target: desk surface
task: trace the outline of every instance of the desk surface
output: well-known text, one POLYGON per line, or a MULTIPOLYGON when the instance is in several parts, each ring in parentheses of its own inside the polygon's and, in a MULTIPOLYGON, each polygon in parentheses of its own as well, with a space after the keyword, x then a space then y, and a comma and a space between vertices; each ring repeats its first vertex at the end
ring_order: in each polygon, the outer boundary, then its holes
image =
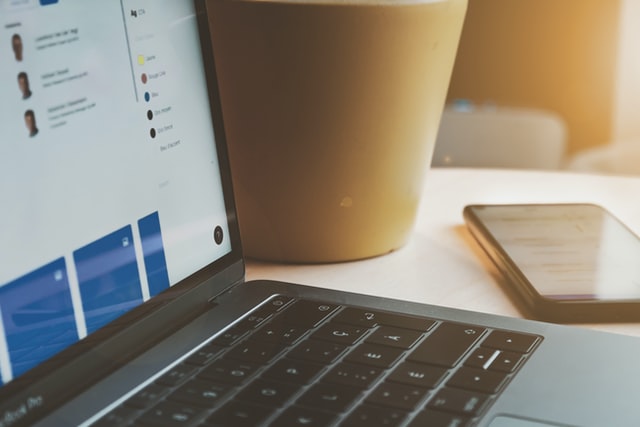
MULTIPOLYGON (((462 210, 465 205, 476 203, 501 203, 590 202, 602 205, 628 225, 635 233, 640 234, 640 204, 636 203, 640 190, 640 178, 552 172, 475 169, 443 169, 435 168, 427 173, 422 201, 413 235, 407 245, 395 252, 375 258, 354 262, 318 265, 289 265, 266 263, 251 260, 247 261, 247 279, 272 279, 438 305, 460 308, 515 317, 524 317, 502 291, 500 285, 500 275, 470 235, 463 223, 462 210)), ((632 324, 591 324, 578 326, 640 336, 640 323, 632 324)))

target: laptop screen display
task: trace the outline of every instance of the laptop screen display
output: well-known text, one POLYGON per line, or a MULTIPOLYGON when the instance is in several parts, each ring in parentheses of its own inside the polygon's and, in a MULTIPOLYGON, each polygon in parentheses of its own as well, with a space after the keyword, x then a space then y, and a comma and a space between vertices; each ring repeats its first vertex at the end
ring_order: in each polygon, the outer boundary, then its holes
POLYGON ((231 251, 204 69, 202 62, 195 11, 191 2, 166 0, 7 0, 0 3, 0 231, 0 378, 2 385, 231 251))

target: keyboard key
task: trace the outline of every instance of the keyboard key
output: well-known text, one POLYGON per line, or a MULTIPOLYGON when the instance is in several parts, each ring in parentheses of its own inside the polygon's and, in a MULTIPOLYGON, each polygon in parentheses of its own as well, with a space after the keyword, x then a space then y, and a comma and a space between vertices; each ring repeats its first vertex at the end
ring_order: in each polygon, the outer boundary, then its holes
POLYGON ((213 340, 211 344, 222 346, 230 346, 237 342, 249 332, 246 328, 236 327, 231 327, 213 340))
POLYGON ((264 377, 278 380, 290 383, 299 384, 309 384, 324 368, 324 366, 307 362, 285 358, 278 361, 263 374, 264 377))
POLYGON ((388 382, 384 382, 375 389, 367 399, 368 403, 383 406, 396 408, 410 412, 414 410, 427 394, 427 390, 419 387, 405 385, 403 384, 388 382))
POLYGON ((346 356, 345 360, 355 363, 359 363, 382 368, 388 368, 403 354, 403 350, 389 347, 365 343, 356 347, 346 356))
POLYGON ((408 360, 416 361, 421 363, 437 365, 447 367, 454 367, 460 360, 468 350, 480 337, 484 333, 485 329, 480 327, 468 325, 451 323, 444 322, 439 326, 423 341, 415 348, 409 356, 408 360))
POLYGON ((378 320, 381 315, 380 313, 372 310, 365 310, 352 307, 347 307, 335 316, 334 319, 336 321, 363 327, 368 328, 372 328, 378 325, 378 320))
POLYGON ((500 351, 495 349, 489 348, 478 348, 468 357, 464 364, 467 366, 473 367, 481 369, 487 369, 490 365, 500 353, 500 351))
POLYGON ((209 344, 200 349, 188 357, 185 361, 185 363, 201 367, 204 366, 212 361, 221 353, 224 348, 220 346, 209 344))
POLYGON ((302 342, 286 355, 291 358, 324 364, 328 364, 335 360, 346 350, 346 346, 333 343, 309 339, 302 342))
POLYGON ((333 384, 320 383, 313 386, 304 394, 300 397, 297 403, 302 406, 307 406, 311 408, 320 408, 324 411, 335 413, 339 413, 343 412, 352 405, 355 400, 359 397, 360 391, 358 388, 346 386, 337 387, 333 384))
POLYGON ((277 355, 285 349, 286 345, 275 342, 269 342, 251 339, 249 339, 237 345, 227 353, 226 358, 235 359, 243 361, 262 365, 272 360, 277 355))
POLYGON ((322 377, 322 382, 327 382, 356 387, 362 389, 367 389, 383 372, 381 369, 373 367, 361 365, 355 365, 346 363, 342 363, 329 371, 326 375, 322 377))
POLYGON ((137 419, 136 422, 143 425, 167 427, 178 426, 183 426, 190 425, 196 418, 202 414, 204 410, 192 406, 168 401, 163 401, 137 419))
POLYGON ((428 403, 428 407, 435 409, 448 411, 471 417, 477 416, 483 409, 488 400, 488 396, 478 393, 462 390, 448 388, 444 388, 437 393, 428 403))
POLYGON ((275 295, 261 307, 257 310, 264 310, 258 313, 275 313, 282 310, 295 300, 293 298, 282 295, 275 295))
POLYGON ((414 316, 388 313, 382 313, 379 319, 381 325, 396 327, 405 329, 409 329, 424 332, 428 331, 437 323, 432 319, 414 316))
POLYGON ((287 324, 305 327, 313 327, 329 316, 339 308, 338 305, 308 300, 300 300, 293 303, 294 304, 280 313, 276 318, 280 321, 286 321, 287 324))
POLYGON ((272 307, 264 306, 257 309, 239 321, 235 326, 236 328, 241 329, 248 331, 256 328, 262 324, 268 319, 274 315, 275 311, 272 307))
POLYGON ((494 394, 500 389, 506 378, 506 374, 502 373, 472 368, 464 367, 459 369, 448 382, 447 385, 468 390, 472 390, 490 394, 494 394))
POLYGON ((517 353, 507 352, 501 352, 495 360, 491 364, 489 367, 490 370, 502 372, 507 373, 514 372, 519 365, 523 361, 524 357, 517 353))
POLYGON ((465 366, 473 367, 481 369, 490 370, 508 373, 513 372, 523 359, 522 354, 511 352, 505 352, 495 349, 482 347, 474 351, 465 362, 465 366))
POLYGON ((231 385, 226 385, 213 383, 209 381, 204 381, 195 379, 186 383, 169 396, 168 399, 193 405, 205 408, 211 408, 231 390, 231 385))
POLYGON ((264 305, 258 308, 243 318, 235 325, 220 336, 215 339, 214 343, 225 346, 231 345, 250 332, 262 324, 276 313, 289 304, 292 300, 292 298, 279 296, 273 299, 264 305))
POLYGON ((355 325, 362 326, 368 328, 372 328, 379 325, 383 325, 419 331, 428 331, 436 322, 431 319, 408 315, 391 313, 387 312, 362 309, 352 307, 348 307, 336 315, 334 320, 355 325))
POLYGON ((233 427, 249 427, 258 426, 264 422, 272 413, 271 409, 251 404, 246 402, 236 401, 232 401, 213 413, 206 421, 212 425, 216 426, 233 427))
POLYGON ((205 380, 224 383, 234 385, 239 385, 248 380, 249 377, 255 372, 258 367, 257 365, 235 360, 222 359, 214 362, 199 373, 198 378, 205 380))
POLYGON ((439 367, 409 362, 404 362, 394 369, 388 378, 389 381, 401 383, 408 385, 429 389, 435 388, 442 380, 447 373, 447 369, 439 367))
POLYGON ((383 326, 378 329, 369 337, 365 341, 369 343, 385 345, 403 349, 409 349, 422 337, 422 333, 415 331, 393 327, 383 326))
POLYGON ((293 301, 295 300, 291 297, 286 296, 282 295, 277 295, 273 297, 265 304, 273 307, 277 311, 279 311, 287 307, 287 305, 293 301))
POLYGON ((125 406, 119 406, 95 422, 92 426, 97 427, 114 427, 125 426, 130 425, 130 420, 139 414, 141 412, 131 407, 125 406))
POLYGON ((308 327, 302 325, 298 326, 289 324, 284 320, 277 319, 277 320, 272 321, 267 324, 252 336, 252 339, 287 344, 292 344, 308 331, 308 327))
POLYGON ((237 399, 246 401, 251 403, 275 408, 279 407, 295 393, 300 387, 290 384, 282 383, 271 380, 265 380, 259 379, 249 384, 241 393, 236 396, 237 399))
POLYGON ((331 426, 335 418, 335 415, 300 406, 293 406, 284 411, 274 422, 270 424, 270 427, 326 427, 331 426))
POLYGON ((498 330, 492 332, 483 343, 482 346, 500 349, 505 351, 509 351, 521 353, 526 353, 530 352, 538 340, 538 336, 513 332, 511 331, 504 331, 498 330))
POLYGON ((400 425, 406 419, 406 413, 398 410, 387 408, 380 408, 368 405, 364 405, 355 409, 348 417, 343 425, 350 427, 392 427, 400 425))
POLYGON ((331 322, 324 325, 312 335, 312 338, 322 340, 329 341, 345 345, 351 345, 358 341, 367 330, 366 328, 353 325, 342 324, 335 322, 331 322))
POLYGON ((470 420, 465 417, 453 414, 428 409, 419 413, 416 417, 407 427, 467 427, 471 425, 470 420))
POLYGON ((171 369, 156 380, 156 383, 165 386, 174 387, 180 384, 188 379, 195 373, 197 369, 195 366, 184 364, 179 364, 171 369))

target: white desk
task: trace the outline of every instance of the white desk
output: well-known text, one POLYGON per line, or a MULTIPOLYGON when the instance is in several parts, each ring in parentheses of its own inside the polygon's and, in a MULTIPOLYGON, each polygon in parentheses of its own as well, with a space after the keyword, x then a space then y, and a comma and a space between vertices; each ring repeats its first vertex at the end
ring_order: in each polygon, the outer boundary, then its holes
MULTIPOLYGON (((589 175, 554 172, 473 169, 435 169, 427 173, 421 206, 412 238, 407 245, 394 253, 371 259, 349 263, 314 265, 288 265, 265 263, 247 260, 247 279, 273 279, 406 300, 518 317, 523 316, 505 295, 498 284, 499 274, 467 231, 463 223, 462 210, 465 205, 475 203, 578 202, 590 202, 602 205, 640 234, 640 178, 589 175)), ((581 326, 621 333, 640 336, 640 323, 634 324, 594 324, 581 326)))

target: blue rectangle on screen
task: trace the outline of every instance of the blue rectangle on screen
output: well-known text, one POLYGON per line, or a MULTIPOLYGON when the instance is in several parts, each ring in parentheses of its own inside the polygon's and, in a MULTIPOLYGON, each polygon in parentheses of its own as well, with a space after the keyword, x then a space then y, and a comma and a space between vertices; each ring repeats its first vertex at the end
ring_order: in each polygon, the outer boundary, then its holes
POLYGON ((79 340, 64 258, 60 258, 1 287, 0 292, 0 305, 13 376, 17 376, 79 340))
POLYGON ((77 250, 73 254, 77 272, 83 308, 87 325, 87 331, 90 333, 142 303, 142 294, 141 285, 134 246, 131 226, 127 226, 108 235, 77 250))
POLYGON ((138 221, 138 225, 141 239, 145 265, 150 294, 152 297, 169 287, 169 280, 162 238, 158 212, 154 212, 138 221))
POLYGON ((40 5, 44 6, 58 3, 58 0, 40 0, 40 5))

